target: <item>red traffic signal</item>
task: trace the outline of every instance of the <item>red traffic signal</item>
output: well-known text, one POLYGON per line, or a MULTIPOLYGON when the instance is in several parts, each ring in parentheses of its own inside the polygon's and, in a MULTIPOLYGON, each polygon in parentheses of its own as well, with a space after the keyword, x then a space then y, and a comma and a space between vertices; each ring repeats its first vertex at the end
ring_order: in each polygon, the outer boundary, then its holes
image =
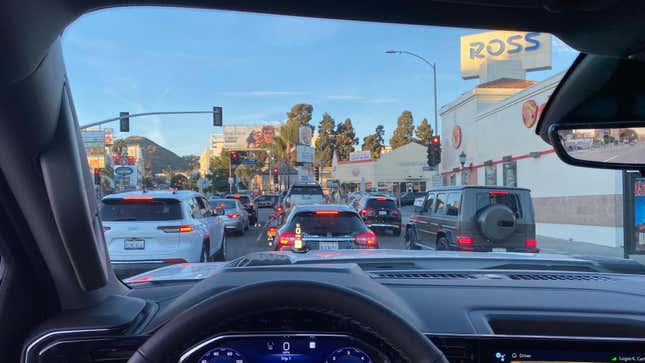
POLYGON ((94 177, 94 182, 96 185, 100 185, 101 179, 100 172, 100 168, 95 168, 93 169, 94 177))
POLYGON ((238 154, 236 152, 232 152, 234 153, 231 153, 231 157, 235 159, 239 158, 238 157, 238 154))
POLYGON ((431 143, 434 144, 440 144, 440 136, 433 136, 431 139, 431 143))
POLYGON ((273 173, 275 174, 279 174, 279 170, 276 166, 276 168, 273 168, 273 173))

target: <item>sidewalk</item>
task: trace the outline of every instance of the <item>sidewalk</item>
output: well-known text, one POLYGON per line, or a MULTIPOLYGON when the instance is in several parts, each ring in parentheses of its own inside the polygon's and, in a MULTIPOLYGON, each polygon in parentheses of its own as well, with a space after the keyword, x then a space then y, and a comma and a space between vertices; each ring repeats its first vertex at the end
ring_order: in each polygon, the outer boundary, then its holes
POLYGON ((624 254, 623 247, 609 247, 585 242, 573 241, 538 235, 537 238, 537 243, 541 253, 548 253, 570 255, 594 255, 598 256, 623 258, 624 254))

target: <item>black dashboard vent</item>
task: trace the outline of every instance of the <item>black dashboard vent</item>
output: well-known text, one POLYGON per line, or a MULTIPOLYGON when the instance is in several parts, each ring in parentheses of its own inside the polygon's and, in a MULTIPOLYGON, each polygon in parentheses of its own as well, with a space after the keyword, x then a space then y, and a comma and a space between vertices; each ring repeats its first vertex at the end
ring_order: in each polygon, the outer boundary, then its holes
POLYGON ((478 278, 474 275, 463 273, 441 273, 419 272, 371 272, 370 275, 373 278, 398 279, 475 279, 478 278))
POLYGON ((474 363, 476 355, 476 341, 458 338, 429 337, 432 341, 446 357, 450 363, 474 363))
POLYGON ((514 280, 529 280, 552 281, 610 281, 614 279, 606 276, 601 275, 587 274, 510 274, 509 277, 514 280))

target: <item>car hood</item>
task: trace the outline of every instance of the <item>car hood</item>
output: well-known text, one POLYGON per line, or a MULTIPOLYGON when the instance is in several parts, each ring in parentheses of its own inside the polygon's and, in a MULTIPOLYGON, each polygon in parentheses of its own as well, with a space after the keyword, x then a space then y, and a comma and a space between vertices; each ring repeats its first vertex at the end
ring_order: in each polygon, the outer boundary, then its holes
POLYGON ((255 252, 228 262, 208 263, 183 263, 160 268, 128 278, 124 282, 130 284, 164 281, 200 280, 213 275, 225 268, 239 268, 255 266, 309 264, 346 263, 354 263, 364 266, 369 266, 375 263, 389 262, 393 266, 397 266, 392 262, 405 263, 407 269, 443 269, 447 266, 451 269, 478 270, 496 269, 507 270, 537 270, 645 274, 645 266, 633 260, 592 256, 571 256, 552 254, 473 252, 425 251, 377 249, 366 250, 310 251, 306 253, 279 251, 255 252))

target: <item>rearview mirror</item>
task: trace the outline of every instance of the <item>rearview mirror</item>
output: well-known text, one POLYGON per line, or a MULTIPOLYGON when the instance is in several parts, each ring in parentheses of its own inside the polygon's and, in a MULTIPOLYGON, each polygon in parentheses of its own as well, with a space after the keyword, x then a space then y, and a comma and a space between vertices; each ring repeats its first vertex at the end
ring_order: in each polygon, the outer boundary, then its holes
POLYGON ((597 124, 575 125, 552 125, 549 134, 556 152, 561 159, 569 164, 581 166, 612 169, 645 169, 645 127, 641 127, 645 122, 625 122, 601 125, 597 124))

